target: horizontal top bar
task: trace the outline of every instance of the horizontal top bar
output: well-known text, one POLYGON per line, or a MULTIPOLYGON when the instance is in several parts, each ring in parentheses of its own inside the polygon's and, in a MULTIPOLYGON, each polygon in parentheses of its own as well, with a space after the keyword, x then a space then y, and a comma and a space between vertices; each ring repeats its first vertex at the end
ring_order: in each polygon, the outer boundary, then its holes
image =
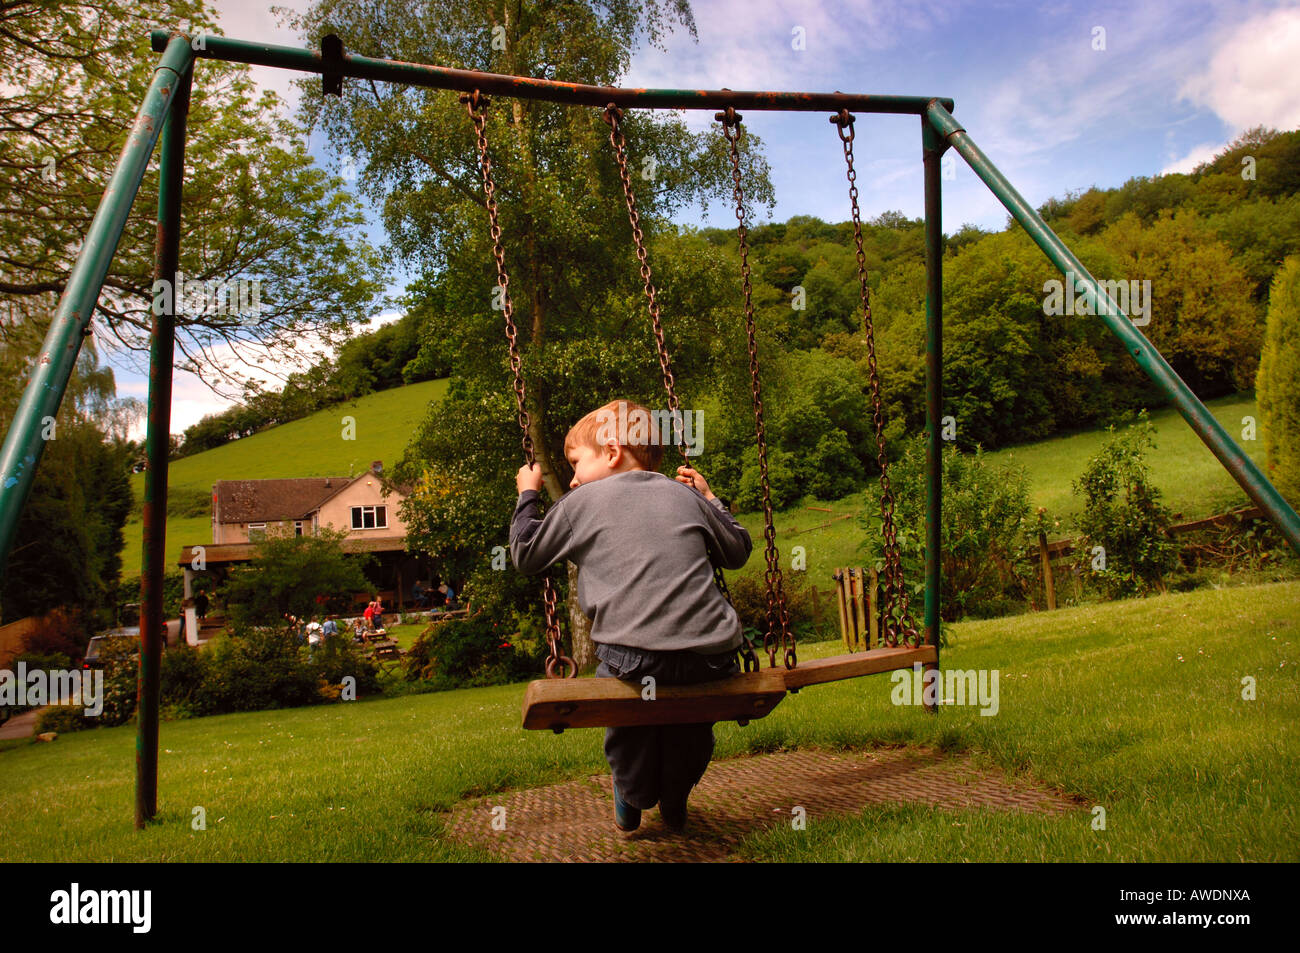
MULTIPOLYGON (((741 109, 783 111, 835 112, 848 108, 851 112, 925 115, 929 104, 937 100, 950 112, 954 107, 952 99, 933 97, 765 91, 639 89, 596 86, 433 66, 344 54, 340 72, 347 77, 472 92, 475 88, 489 94, 602 107, 612 102, 622 107, 662 109, 722 109, 729 105, 741 109)), ((324 72, 321 52, 203 35, 204 49, 195 50, 196 57, 319 73, 324 72)), ((157 29, 150 34, 154 51, 164 50, 170 33, 157 29)))

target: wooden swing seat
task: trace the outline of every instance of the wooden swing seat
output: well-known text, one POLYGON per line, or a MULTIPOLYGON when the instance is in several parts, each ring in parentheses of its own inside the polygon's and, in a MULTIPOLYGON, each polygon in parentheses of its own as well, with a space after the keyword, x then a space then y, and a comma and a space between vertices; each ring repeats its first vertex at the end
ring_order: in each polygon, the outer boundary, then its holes
POLYGON ((937 662, 937 649, 932 645, 916 647, 900 646, 806 661, 789 670, 779 666, 741 674, 723 680, 684 686, 657 686, 653 701, 643 697, 643 685, 612 678, 544 679, 530 682, 523 701, 523 728, 535 730, 549 729, 558 734, 567 728, 640 726, 725 721, 747 722, 766 716, 786 695, 804 687, 937 662))
POLYGON ((601 727, 620 727, 724 721, 748 722, 765 716, 785 697, 786 685, 782 670, 764 669, 757 672, 744 673, 722 680, 683 686, 657 686, 653 701, 643 698, 643 686, 637 682, 625 682, 616 678, 572 678, 535 680, 528 685, 523 702, 523 728, 528 729, 550 729, 558 734, 566 728, 601 727))
POLYGON ((861 652, 799 662, 794 669, 778 669, 782 676, 787 690, 796 692, 803 687, 912 667, 916 663, 926 664, 938 662, 937 647, 930 645, 915 647, 901 645, 896 647, 883 647, 861 652))

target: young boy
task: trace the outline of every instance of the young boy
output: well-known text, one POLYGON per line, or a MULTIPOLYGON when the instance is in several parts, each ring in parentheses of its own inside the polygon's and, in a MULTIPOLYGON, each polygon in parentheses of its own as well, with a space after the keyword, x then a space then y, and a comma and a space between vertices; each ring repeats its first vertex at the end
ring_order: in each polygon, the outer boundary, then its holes
MULTIPOLYGON (((735 653, 742 643, 741 621, 713 582, 713 562, 730 569, 741 569, 752 551, 751 537, 713 494, 701 474, 688 466, 678 466, 676 481, 658 472, 664 450, 647 409, 629 401, 615 401, 583 417, 565 437, 565 455, 575 470, 570 490, 539 519, 540 467, 521 467, 516 478, 519 495, 510 530, 511 557, 519 571, 535 574, 564 559, 578 565, 578 600, 592 622, 591 636, 600 662, 597 677, 616 677, 638 683, 648 674, 665 686, 723 679, 739 671, 735 653)), ((713 723, 607 728, 604 751, 612 770, 617 826, 628 832, 639 827, 641 811, 658 805, 664 824, 675 831, 685 828, 688 793, 704 774, 714 749, 713 723)))

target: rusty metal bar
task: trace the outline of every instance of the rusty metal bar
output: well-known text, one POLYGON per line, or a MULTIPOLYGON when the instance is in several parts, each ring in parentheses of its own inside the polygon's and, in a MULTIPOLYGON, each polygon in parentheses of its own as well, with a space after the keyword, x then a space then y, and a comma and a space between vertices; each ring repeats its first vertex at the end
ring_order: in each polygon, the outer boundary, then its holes
MULTIPOLYGON (((459 69, 345 54, 338 69, 342 76, 426 87, 506 96, 604 108, 611 102, 622 108, 718 110, 730 105, 738 109, 780 111, 837 112, 845 107, 854 112, 923 115, 934 97, 767 91, 645 89, 605 87, 459 69)), ((325 73, 321 52, 207 35, 197 57, 316 73, 325 73)), ((155 51, 166 43, 167 32, 159 30, 150 34, 155 51)), ((951 110, 954 101, 944 98, 938 100, 951 110)))
POLYGON ((157 782, 161 655, 164 632, 163 593, 167 513, 168 461, 175 338, 175 312, 183 291, 175 286, 178 271, 185 142, 193 69, 179 79, 163 131, 160 153, 155 281, 167 281, 172 291, 160 299, 164 306, 156 307, 151 336, 149 401, 146 447, 147 464, 143 510, 143 555, 141 577, 141 646, 137 683, 137 712, 135 828, 142 828, 157 814, 157 782))

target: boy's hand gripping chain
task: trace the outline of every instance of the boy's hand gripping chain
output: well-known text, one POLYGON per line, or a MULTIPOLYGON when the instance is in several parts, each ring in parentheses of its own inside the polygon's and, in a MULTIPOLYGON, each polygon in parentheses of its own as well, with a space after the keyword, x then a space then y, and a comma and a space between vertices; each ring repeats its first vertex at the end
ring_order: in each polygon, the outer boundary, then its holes
MULTIPOLYGON (((489 101, 476 90, 471 94, 463 94, 458 98, 465 105, 476 130, 485 197, 499 285, 502 290, 502 309, 505 319, 518 421, 522 431, 522 445, 527 463, 530 467, 536 463, 534 448, 530 430, 530 418, 525 401, 525 390, 517 341, 517 329, 513 319, 513 307, 509 292, 509 279, 506 269, 504 251, 485 132, 485 110, 489 101)), ((544 576, 544 605, 549 653, 546 665, 546 675, 551 678, 560 677, 555 668, 567 666, 567 677, 576 677, 577 667, 571 658, 563 654, 561 633, 556 610, 556 595, 549 573, 544 576)))

